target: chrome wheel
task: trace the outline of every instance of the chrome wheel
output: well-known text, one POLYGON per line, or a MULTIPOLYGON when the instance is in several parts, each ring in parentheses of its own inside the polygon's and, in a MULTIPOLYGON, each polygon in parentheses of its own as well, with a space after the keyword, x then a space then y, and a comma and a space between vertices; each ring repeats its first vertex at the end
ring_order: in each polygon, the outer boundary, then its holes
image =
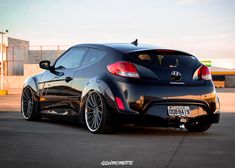
POLYGON ((34 104, 32 91, 28 88, 25 88, 22 94, 21 107, 22 114, 25 119, 29 119, 31 117, 33 110, 33 106, 34 104))
POLYGON ((90 93, 88 97, 86 102, 85 109, 85 118, 86 124, 87 126, 90 131, 94 132, 99 129, 100 125, 101 125, 104 109, 104 108, 101 96, 96 92, 95 91, 90 93))

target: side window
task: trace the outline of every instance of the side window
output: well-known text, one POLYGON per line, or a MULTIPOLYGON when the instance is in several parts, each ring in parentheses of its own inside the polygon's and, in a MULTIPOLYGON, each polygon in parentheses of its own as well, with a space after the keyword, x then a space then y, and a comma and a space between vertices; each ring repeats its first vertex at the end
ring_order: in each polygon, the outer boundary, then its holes
POLYGON ((88 65, 96 62, 100 60, 106 53, 100 50, 96 49, 90 48, 85 56, 85 57, 82 63, 82 66, 88 65))
POLYGON ((70 49, 56 61, 55 66, 55 68, 67 69, 76 68, 80 66, 82 61, 83 57, 85 54, 87 50, 87 48, 72 48, 70 49))

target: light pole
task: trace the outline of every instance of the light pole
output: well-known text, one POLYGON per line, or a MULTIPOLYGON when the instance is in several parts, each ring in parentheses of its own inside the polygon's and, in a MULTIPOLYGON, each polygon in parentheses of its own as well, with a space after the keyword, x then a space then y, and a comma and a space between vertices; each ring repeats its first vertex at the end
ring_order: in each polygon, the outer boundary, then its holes
POLYGON ((1 90, 5 89, 4 88, 4 65, 2 64, 4 64, 3 49, 3 35, 9 32, 7 31, 9 30, 5 30, 5 32, 0 32, 1 36, 1 90))

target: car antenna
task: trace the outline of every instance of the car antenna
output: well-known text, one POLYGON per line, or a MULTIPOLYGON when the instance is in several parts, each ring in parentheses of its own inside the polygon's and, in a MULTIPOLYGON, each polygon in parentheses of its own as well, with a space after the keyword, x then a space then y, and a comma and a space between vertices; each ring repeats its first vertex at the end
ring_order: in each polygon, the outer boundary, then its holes
POLYGON ((131 44, 135 45, 136 47, 138 44, 138 39, 136 39, 136 40, 131 42, 131 44))

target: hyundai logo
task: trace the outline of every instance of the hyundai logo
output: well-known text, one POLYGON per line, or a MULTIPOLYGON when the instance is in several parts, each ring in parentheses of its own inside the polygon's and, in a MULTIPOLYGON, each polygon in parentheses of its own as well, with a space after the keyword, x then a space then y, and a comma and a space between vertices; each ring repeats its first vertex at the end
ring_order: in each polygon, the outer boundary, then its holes
POLYGON ((182 79, 182 76, 180 72, 176 71, 172 71, 171 74, 171 79, 175 81, 178 81, 182 79))

